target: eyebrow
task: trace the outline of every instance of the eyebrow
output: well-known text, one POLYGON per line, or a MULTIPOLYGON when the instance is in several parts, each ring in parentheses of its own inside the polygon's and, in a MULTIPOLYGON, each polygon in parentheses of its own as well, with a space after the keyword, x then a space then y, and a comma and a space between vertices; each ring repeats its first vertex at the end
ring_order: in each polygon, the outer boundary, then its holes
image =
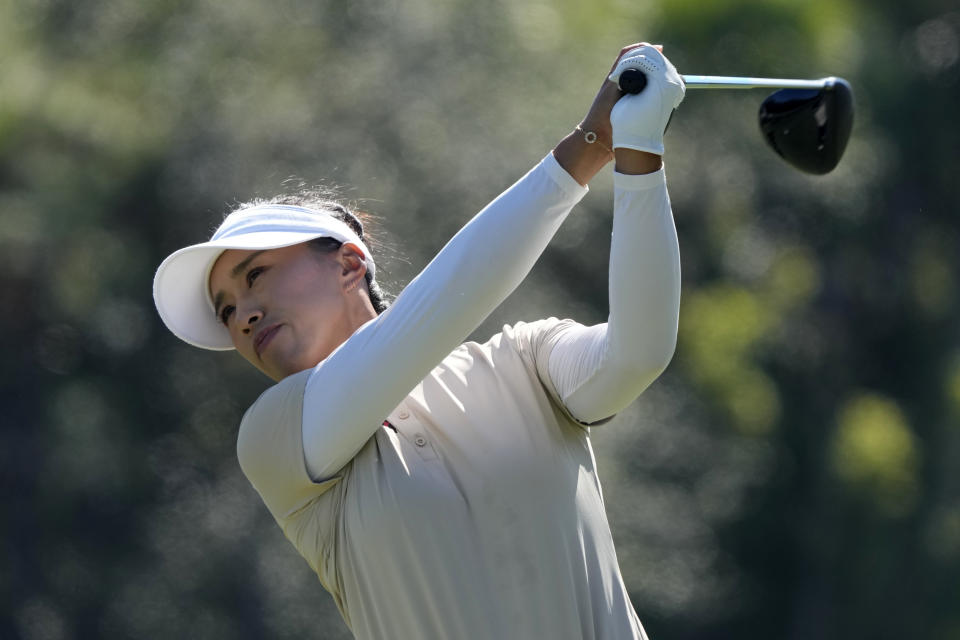
MULTIPOLYGON (((251 262, 267 250, 260 250, 250 255, 239 263, 231 270, 230 277, 235 278, 242 273, 251 262)), ((213 301, 215 312, 219 316, 219 308, 225 294, 221 291, 216 294, 213 301)))
POLYGON ((265 252, 265 250, 261 250, 252 254, 238 264, 232 269, 231 274, 231 278, 236 278, 252 261, 265 252))

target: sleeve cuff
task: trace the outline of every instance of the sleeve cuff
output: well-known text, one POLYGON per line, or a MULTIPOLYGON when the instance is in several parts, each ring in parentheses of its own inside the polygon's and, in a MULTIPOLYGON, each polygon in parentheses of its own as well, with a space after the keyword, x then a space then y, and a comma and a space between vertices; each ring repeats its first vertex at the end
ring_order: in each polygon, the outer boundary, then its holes
POLYGON ((578 199, 583 197, 589 190, 589 188, 578 183, 559 163, 554 156, 550 151, 539 164, 558 185, 569 195, 578 199))
POLYGON ((615 171, 613 174, 615 188, 625 190, 638 191, 650 189, 665 185, 665 166, 652 173, 639 175, 631 175, 619 173, 615 171))

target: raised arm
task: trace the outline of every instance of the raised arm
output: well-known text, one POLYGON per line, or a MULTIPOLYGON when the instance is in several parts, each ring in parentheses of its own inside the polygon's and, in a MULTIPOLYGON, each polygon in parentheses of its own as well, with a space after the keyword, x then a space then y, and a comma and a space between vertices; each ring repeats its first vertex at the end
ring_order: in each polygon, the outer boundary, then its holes
MULTIPOLYGON (((357 331, 350 339, 315 369, 306 387, 303 415, 305 457, 310 476, 316 480, 332 476, 357 453, 388 413, 523 280, 573 205, 584 195, 588 181, 612 159, 610 114, 621 94, 614 83, 605 79, 585 119, 537 167, 495 200, 456 234, 424 271, 407 286, 389 310, 357 331), (344 403, 345 398, 362 396, 362 402, 344 403), (587 137, 585 132, 593 132, 597 138, 587 137)), ((618 151, 618 162, 638 163, 651 170, 659 166, 659 156, 640 150, 618 151)), ((618 54, 614 69, 624 54, 638 45, 629 45, 618 54)))
POLYGON ((662 134, 672 110, 683 97, 683 86, 675 70, 659 52, 647 47, 637 54, 648 56, 647 64, 660 64, 661 74, 652 76, 645 92, 637 96, 627 96, 613 109, 613 143, 616 155, 614 213, 609 282, 610 311, 607 323, 590 327, 573 325, 559 335, 549 355, 548 370, 553 386, 570 413, 585 424, 606 419, 632 402, 667 366, 675 349, 679 309, 680 285, 679 247, 660 157, 663 152, 662 134))

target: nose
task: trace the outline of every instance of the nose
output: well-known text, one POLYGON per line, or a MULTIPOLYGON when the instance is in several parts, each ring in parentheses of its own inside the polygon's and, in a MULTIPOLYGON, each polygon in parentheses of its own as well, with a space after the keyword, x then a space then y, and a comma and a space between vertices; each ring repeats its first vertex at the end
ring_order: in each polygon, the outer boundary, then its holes
POLYGON ((255 306, 245 305, 245 308, 237 310, 237 317, 241 320, 242 332, 245 334, 250 334, 262 319, 264 315, 263 311, 255 306))

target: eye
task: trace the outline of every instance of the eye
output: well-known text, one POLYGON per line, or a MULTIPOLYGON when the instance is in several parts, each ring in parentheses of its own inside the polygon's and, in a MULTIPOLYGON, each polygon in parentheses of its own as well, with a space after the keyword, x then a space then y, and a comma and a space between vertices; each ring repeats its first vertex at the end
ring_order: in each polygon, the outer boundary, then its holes
POLYGON ((234 306, 228 305, 221 309, 219 317, 221 321, 224 325, 227 325, 229 318, 232 314, 234 310, 234 306))
POLYGON ((252 286, 254 281, 265 271, 264 267, 256 267, 248 271, 246 278, 248 286, 252 286))

